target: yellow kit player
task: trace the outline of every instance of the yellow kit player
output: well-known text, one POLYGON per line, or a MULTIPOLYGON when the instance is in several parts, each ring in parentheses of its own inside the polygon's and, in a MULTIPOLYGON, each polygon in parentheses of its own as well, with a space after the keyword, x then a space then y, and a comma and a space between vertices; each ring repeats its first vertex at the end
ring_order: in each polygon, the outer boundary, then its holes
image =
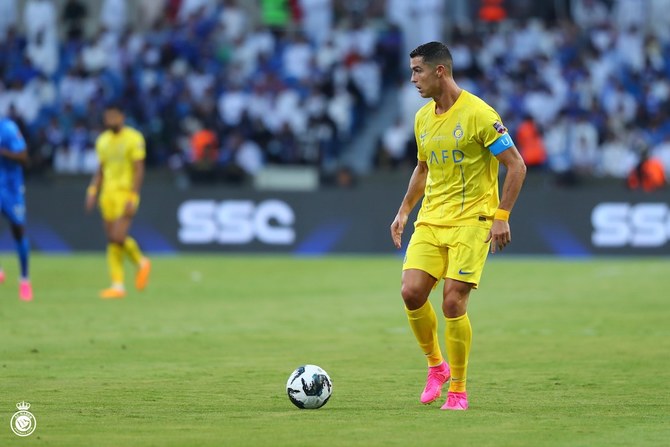
POLYGON ((136 288, 141 291, 147 286, 151 265, 149 259, 144 256, 137 243, 128 233, 139 204, 139 195, 144 175, 145 141, 140 132, 124 124, 125 118, 121 109, 116 106, 108 106, 104 112, 104 124, 107 129, 96 139, 96 150, 99 161, 99 166, 92 179, 86 193, 86 207, 90 212, 98 201, 108 242, 107 249, 107 258, 112 286, 101 291, 100 297, 104 299, 116 299, 125 297, 123 259, 125 254, 137 268, 136 279, 136 288))
POLYGON ((427 382, 420 399, 422 403, 431 403, 440 397, 443 384, 451 378, 447 399, 441 409, 464 410, 468 408, 466 388, 467 369, 472 333, 467 308, 470 291, 478 286, 488 252, 502 249, 512 240, 508 219, 525 177, 526 168, 498 114, 484 101, 459 87, 452 77, 452 56, 447 46, 439 42, 430 42, 420 46, 410 53, 411 82, 415 84, 421 96, 433 99, 418 111, 415 118, 415 135, 418 147, 418 162, 409 182, 408 190, 390 229, 395 247, 401 248, 401 237, 411 211, 423 196, 423 200, 415 225, 415 230, 408 247, 403 267, 401 292, 411 328, 429 364, 427 382), (442 310, 446 320, 446 349, 450 365, 444 361, 437 335, 437 317, 428 298, 431 291, 443 277, 444 281, 442 310), (507 168, 501 199, 498 190, 498 174, 499 162, 507 168))

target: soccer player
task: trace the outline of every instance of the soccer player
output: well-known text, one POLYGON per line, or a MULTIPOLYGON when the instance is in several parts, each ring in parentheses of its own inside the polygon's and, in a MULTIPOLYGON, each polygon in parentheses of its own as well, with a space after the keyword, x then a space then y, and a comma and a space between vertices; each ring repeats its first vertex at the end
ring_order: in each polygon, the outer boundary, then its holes
MULTIPOLYGON (((23 166, 28 163, 28 157, 26 143, 16 123, 9 118, 0 118, 0 210, 10 224, 11 232, 15 242, 20 265, 19 298, 24 301, 31 301, 33 297, 32 285, 29 279, 29 242, 25 230, 26 212, 24 194, 23 166)), ((0 283, 5 281, 5 272, 0 267, 0 283)))
POLYGON ((512 240, 508 218, 518 196, 525 176, 526 168, 498 114, 481 99, 459 87, 452 77, 452 56, 447 46, 439 42, 429 42, 418 47, 410 53, 411 80, 423 98, 433 98, 415 115, 415 135, 418 147, 418 162, 410 179, 408 189, 390 229, 393 242, 397 248, 401 248, 401 237, 411 211, 423 195, 423 200, 407 250, 403 266, 401 292, 410 326, 428 362, 428 378, 420 400, 424 405, 440 398, 443 384, 451 379, 446 402, 441 408, 448 410, 465 410, 469 407, 466 390, 467 369, 472 333, 467 308, 470 292, 478 286, 487 255, 503 249, 512 240), (443 277, 444 281, 442 308, 446 321, 446 349, 450 365, 444 361, 437 335, 437 317, 428 298, 431 291, 443 277), (498 193, 498 174, 499 162, 507 168, 501 200, 498 193))
POLYGON ((134 216, 137 211, 140 199, 139 195, 144 175, 145 141, 140 132, 125 125, 125 116, 118 106, 108 106, 104 112, 104 122, 107 129, 96 139, 96 150, 100 164, 86 192, 86 208, 90 211, 94 206, 99 193, 99 205, 108 242, 107 249, 107 259, 112 286, 99 292, 102 299, 122 299, 126 294, 124 283, 123 258, 125 253, 137 269, 135 285, 138 290, 142 290, 147 286, 151 265, 149 259, 144 256, 135 240, 128 233, 134 216))

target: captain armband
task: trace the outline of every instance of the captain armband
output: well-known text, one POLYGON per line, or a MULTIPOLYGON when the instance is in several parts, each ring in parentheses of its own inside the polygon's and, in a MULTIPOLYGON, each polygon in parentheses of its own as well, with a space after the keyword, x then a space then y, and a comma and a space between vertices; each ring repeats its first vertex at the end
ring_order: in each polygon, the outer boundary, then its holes
POLYGON ((495 156, 496 156, 514 145, 511 136, 507 133, 502 134, 495 142, 488 147, 489 151, 495 156))

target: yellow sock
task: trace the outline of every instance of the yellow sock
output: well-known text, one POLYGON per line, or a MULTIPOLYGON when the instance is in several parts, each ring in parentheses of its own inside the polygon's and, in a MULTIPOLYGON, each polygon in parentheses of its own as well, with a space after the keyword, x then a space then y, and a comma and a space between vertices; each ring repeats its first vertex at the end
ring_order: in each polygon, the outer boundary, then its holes
POLYGON ((459 317, 453 318, 446 318, 446 328, 445 332, 447 353, 451 370, 451 379, 449 391, 454 392, 466 392, 467 369, 468 361, 472 338, 472 330, 469 318, 467 313, 459 317))
POLYGON ((123 249, 121 245, 112 243, 107 244, 107 258, 110 276, 113 285, 123 285, 124 281, 123 262, 123 249))
POLYGON ((437 333, 437 317, 429 300, 423 306, 415 310, 406 309, 409 323, 412 330, 422 350, 426 356, 429 366, 439 366, 444 360, 440 348, 437 333))
POLYGON ((128 236, 124 239, 123 249, 125 253, 136 266, 138 266, 143 258, 144 257, 142 252, 134 238, 128 236))

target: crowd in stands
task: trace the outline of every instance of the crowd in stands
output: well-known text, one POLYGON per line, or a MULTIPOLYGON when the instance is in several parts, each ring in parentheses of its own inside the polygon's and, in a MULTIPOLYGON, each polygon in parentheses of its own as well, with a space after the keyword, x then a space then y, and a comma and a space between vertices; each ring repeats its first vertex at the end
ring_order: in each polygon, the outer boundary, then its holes
POLYGON ((670 177, 670 12, 665 0, 570 0, 568 16, 506 18, 490 11, 476 19, 471 2, 463 0, 379 0, 343 2, 327 0, 101 0, 96 9, 86 0, 1 0, 0 5, 0 114, 17 119, 31 147, 34 171, 50 169, 63 173, 90 172, 96 165, 93 143, 100 130, 103 106, 112 101, 124 107, 130 124, 140 129, 147 139, 148 164, 187 171, 195 178, 243 179, 269 163, 310 164, 327 171, 337 169, 342 151, 366 123, 387 88, 398 93, 398 118, 380 137, 379 163, 383 165, 412 165, 416 151, 412 128, 413 115, 423 102, 409 81, 406 54, 417 44, 443 37, 453 51, 455 77, 461 86, 484 98, 502 115, 529 167, 553 173, 562 184, 593 176, 625 178, 650 159, 670 177))
MULTIPOLYGON (((599 176, 625 179, 649 159, 664 169, 664 176, 670 179, 670 8, 665 0, 617 0, 607 3, 601 0, 573 0, 567 20, 544 21, 537 19, 508 21, 492 24, 477 23, 469 27, 456 27, 449 40, 454 59, 454 75, 460 86, 482 97, 501 114, 527 164, 533 168, 552 172, 561 183, 578 182, 580 178, 599 176)), ((413 114, 407 113, 381 137, 381 162, 390 165, 414 162, 412 124, 413 114)), ((417 110, 416 90, 411 86, 405 86, 400 108, 406 110, 417 110)))
POLYGON ((257 3, 230 0, 102 0, 99 11, 92 11, 90 3, 82 0, 66 0, 60 9, 53 0, 27 0, 21 11, 16 0, 2 0, 0 10, 0 113, 18 120, 31 146, 34 169, 50 165, 58 172, 86 172, 95 168, 94 139, 101 131, 101 111, 109 101, 123 106, 128 122, 142 132, 147 140, 148 164, 185 168, 196 177, 237 179, 258 171, 267 163, 311 164, 334 170, 343 144, 364 124, 368 109, 374 108, 380 99, 385 73, 395 73, 399 48, 398 32, 385 25, 382 10, 373 5, 337 5, 331 0, 263 0, 257 3))

